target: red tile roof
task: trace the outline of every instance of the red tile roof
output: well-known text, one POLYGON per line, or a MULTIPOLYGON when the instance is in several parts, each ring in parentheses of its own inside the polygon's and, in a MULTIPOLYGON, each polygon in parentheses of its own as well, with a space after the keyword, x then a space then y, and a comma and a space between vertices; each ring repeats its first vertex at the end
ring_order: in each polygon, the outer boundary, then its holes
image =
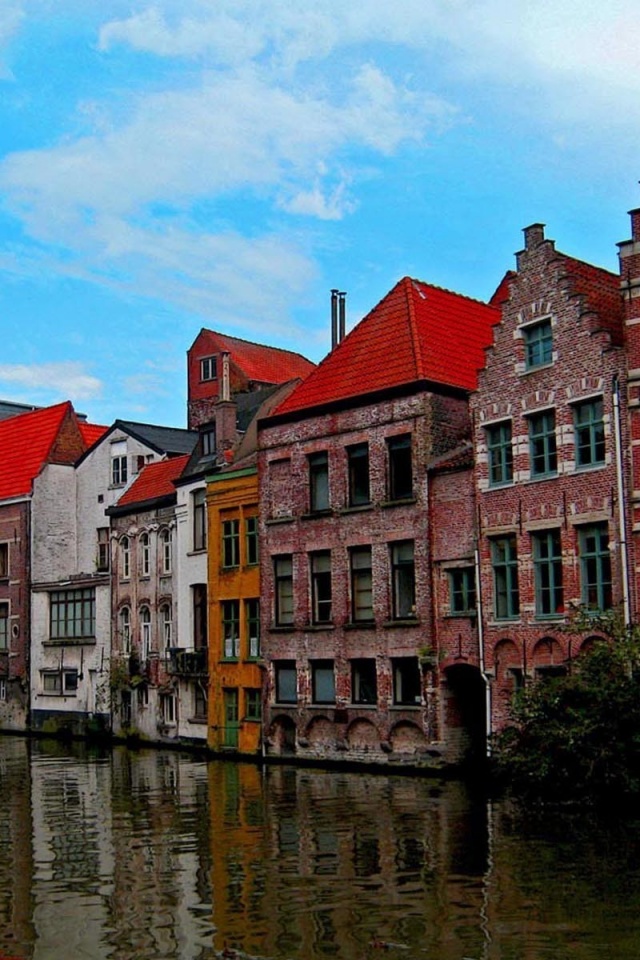
POLYGON ((91 446, 105 434, 109 428, 105 426, 89 423, 85 421, 79 421, 79 427, 83 438, 88 449, 91 446))
POLYGON ((255 343, 209 330, 203 329, 200 336, 211 353, 229 352, 231 362, 241 369, 249 380, 267 384, 278 384, 293 379, 306 377, 315 365, 300 354, 295 352, 255 343))
POLYGON ((190 455, 183 455, 147 464, 136 479, 118 501, 116 507, 120 507, 133 504, 138 504, 166 496, 175 493, 175 487, 173 481, 179 477, 190 459, 190 455))
POLYGON ((492 341, 493 326, 500 321, 500 309, 405 276, 338 345, 277 409, 277 415, 344 400, 419 381, 425 381, 470 390, 475 390, 478 370, 484 365, 485 349, 492 341))
POLYGON ((0 499, 12 498, 31 494, 33 480, 39 473, 51 455, 65 418, 70 415, 76 420, 71 402, 64 402, 59 404, 19 415, 0 421, 0 499))

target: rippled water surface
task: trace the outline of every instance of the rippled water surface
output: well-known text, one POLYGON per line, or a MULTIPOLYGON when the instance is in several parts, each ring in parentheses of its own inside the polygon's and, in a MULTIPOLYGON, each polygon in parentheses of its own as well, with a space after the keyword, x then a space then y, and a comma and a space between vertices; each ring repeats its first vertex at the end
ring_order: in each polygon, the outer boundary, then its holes
POLYGON ((311 960, 318 958, 433 958, 437 960, 623 960, 640 958, 640 822, 605 823, 581 816, 528 815, 503 805, 474 800, 462 784, 425 779, 201 761, 185 754, 157 751, 93 751, 81 746, 0 736, 0 956, 50 960, 251 957, 311 960))

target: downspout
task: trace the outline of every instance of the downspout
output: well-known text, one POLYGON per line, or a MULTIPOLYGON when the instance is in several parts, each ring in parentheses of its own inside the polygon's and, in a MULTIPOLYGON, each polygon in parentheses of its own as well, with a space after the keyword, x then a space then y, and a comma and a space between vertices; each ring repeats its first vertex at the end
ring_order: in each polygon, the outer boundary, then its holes
POLYGON ((486 756, 490 757, 491 753, 492 720, 491 715, 491 694, 490 679, 486 672, 484 649, 484 628, 482 595, 480 571, 480 554, 477 540, 474 549, 474 557, 476 592, 476 616, 478 636, 478 653, 480 672, 485 685, 485 702, 486 724, 485 728, 486 748, 486 756))
POLYGON ((623 607, 624 622, 627 629, 631 624, 631 617, 627 545, 627 524, 622 451, 622 440, 619 379, 615 375, 612 387, 614 436, 615 440, 615 461, 619 516, 619 533, 622 581, 623 607))

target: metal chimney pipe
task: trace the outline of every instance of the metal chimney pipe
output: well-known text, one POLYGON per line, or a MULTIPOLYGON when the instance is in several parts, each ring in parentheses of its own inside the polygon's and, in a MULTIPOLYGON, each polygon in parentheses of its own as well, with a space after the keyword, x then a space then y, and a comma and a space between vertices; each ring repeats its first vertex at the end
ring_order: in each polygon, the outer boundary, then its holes
POLYGON ((220 398, 221 401, 230 401, 231 397, 230 384, 230 353, 226 351, 222 353, 222 380, 220 398))
POLYGON ((338 289, 331 289, 331 344, 333 350, 338 342, 338 289))
POLYGON ((339 302, 339 343, 345 337, 346 316, 346 292, 338 292, 339 302))

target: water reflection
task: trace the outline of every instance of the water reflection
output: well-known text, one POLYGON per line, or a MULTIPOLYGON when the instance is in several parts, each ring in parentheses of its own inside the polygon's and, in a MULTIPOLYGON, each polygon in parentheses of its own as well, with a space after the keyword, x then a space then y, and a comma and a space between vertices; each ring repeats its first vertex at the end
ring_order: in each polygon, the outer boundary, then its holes
POLYGON ((418 779, 200 761, 176 752, 90 752, 84 747, 6 737, 0 743, 0 956, 56 960, 69 957, 126 960, 252 956, 313 960, 330 957, 352 960, 379 956, 449 960, 511 960, 574 957, 583 960, 636 957, 640 926, 639 837, 635 823, 607 827, 579 817, 563 820, 523 817, 507 806, 474 802, 463 785, 418 779))

